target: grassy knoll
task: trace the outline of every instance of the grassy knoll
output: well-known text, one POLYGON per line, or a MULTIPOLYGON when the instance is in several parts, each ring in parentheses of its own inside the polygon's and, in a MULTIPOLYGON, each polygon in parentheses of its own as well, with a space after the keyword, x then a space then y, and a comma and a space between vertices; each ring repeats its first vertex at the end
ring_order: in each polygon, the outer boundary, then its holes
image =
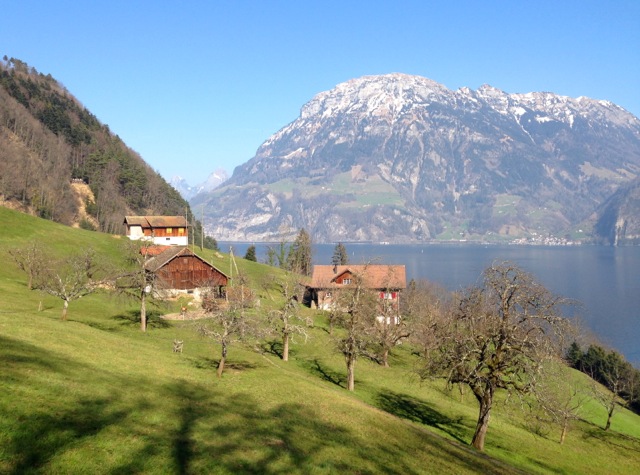
MULTIPOLYGON (((640 473, 640 417, 623 410, 616 412, 610 432, 601 431, 606 412, 591 402, 563 445, 558 445, 559 429, 538 436, 528 429, 527 418, 510 406, 497 403, 487 438, 486 454, 480 454, 468 447, 478 410, 471 395, 446 391, 440 383, 419 383, 411 371, 415 361, 407 346, 398 347, 386 369, 361 358, 356 366, 356 393, 346 392, 344 358, 334 353, 324 317, 317 314, 308 344, 294 343, 289 363, 281 362, 269 344, 260 352, 234 345, 230 348, 227 368, 221 380, 214 377, 219 348, 196 334, 188 322, 167 322, 158 318, 161 308, 154 308, 147 333, 139 332, 134 306, 100 293, 71 303, 68 322, 60 321, 60 301, 26 289, 26 280, 4 253, 0 269, 0 439, 0 473, 293 473, 316 474, 349 473, 640 473), (172 353, 172 342, 176 337, 185 341, 183 354, 172 353)), ((37 236, 60 251, 89 246, 117 260, 120 240, 106 235, 70 229, 0 208, 0 252, 37 236)), ((278 302, 268 284, 279 271, 236 258, 238 267, 246 273, 262 301, 261 312, 278 302)), ((226 274, 232 268, 227 255, 204 252, 226 274)))

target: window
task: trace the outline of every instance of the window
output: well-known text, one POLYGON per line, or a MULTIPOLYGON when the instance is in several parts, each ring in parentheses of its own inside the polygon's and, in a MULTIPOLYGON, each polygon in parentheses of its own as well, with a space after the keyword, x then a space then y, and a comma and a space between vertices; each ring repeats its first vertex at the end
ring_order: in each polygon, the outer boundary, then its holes
POLYGON ((172 228, 168 227, 170 228, 166 228, 166 233, 168 234, 172 234, 172 228))
POLYGON ((178 228, 178 235, 183 235, 184 233, 184 228, 178 228))
POLYGON ((350 285, 352 282, 350 278, 347 278, 343 279, 343 285, 350 285))

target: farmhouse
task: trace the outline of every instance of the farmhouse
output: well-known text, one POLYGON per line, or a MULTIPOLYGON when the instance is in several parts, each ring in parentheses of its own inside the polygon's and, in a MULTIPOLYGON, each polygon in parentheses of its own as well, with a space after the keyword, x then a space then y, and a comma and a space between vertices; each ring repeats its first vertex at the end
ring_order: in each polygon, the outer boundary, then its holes
POLYGON ((194 253, 187 246, 170 246, 148 260, 145 264, 145 271, 155 274, 156 290, 175 293, 184 292, 193 292, 200 288, 214 289, 216 294, 223 295, 229 279, 225 274, 194 253))
POLYGON ((149 240, 158 245, 188 246, 188 225, 185 216, 125 216, 123 224, 126 226, 126 235, 132 240, 149 240))
POLYGON ((406 270, 404 265, 316 265, 313 269, 311 281, 308 287, 310 304, 318 308, 327 310, 332 308, 334 296, 342 289, 354 284, 357 279, 362 279, 363 287, 377 292, 381 300, 398 307, 400 291, 406 288, 406 270))

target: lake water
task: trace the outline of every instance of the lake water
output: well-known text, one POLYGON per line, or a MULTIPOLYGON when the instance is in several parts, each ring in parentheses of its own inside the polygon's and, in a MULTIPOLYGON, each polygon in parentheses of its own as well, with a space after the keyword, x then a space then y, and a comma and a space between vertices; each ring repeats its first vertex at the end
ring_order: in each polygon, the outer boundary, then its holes
MULTIPOLYGON (((478 283, 483 270, 493 262, 506 260, 511 261, 532 274, 553 293, 579 301, 583 305, 577 312, 587 327, 604 343, 623 353, 628 360, 640 369, 640 247, 564 246, 549 247, 537 246, 479 245, 470 244, 384 245, 345 243, 351 264, 360 264, 368 262, 386 264, 405 264, 408 279, 424 279, 439 283, 451 290, 457 290, 478 283)), ((314 245, 314 264, 330 264, 335 245, 331 244, 314 245)), ((222 251, 227 253, 232 245, 236 256, 244 256, 249 243, 219 243, 222 251)), ((258 261, 265 262, 268 244, 256 243, 258 261)))

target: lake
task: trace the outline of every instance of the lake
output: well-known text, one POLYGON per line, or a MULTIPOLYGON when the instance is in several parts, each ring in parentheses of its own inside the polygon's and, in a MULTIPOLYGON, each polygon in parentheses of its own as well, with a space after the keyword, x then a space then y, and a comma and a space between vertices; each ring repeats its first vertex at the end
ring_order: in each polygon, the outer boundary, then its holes
MULTIPOLYGON (((387 245, 345 243, 350 262, 356 264, 371 262, 385 264, 405 264, 408 279, 424 279, 439 283, 450 290, 457 290, 479 282, 482 271, 494 261, 508 260, 534 275, 539 281, 556 294, 579 301, 582 305, 578 312, 585 325, 604 343, 624 354, 627 359, 640 369, 640 247, 566 246, 528 246, 456 244, 387 245)), ((314 264, 330 264, 335 244, 316 244, 314 248, 314 264)), ((234 254, 243 257, 250 243, 219 243, 221 251, 226 252, 233 246, 234 254)), ((268 244, 256 243, 258 261, 265 262, 268 244)))

